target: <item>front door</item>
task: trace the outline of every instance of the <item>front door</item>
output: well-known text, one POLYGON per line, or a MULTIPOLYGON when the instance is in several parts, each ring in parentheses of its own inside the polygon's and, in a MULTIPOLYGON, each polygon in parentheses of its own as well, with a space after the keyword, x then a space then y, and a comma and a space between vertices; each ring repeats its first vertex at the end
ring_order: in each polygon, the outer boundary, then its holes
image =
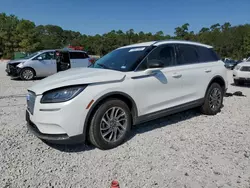
POLYGON ((134 86, 134 91, 135 101, 137 101, 137 105, 139 113, 138 115, 144 115, 159 111, 176 106, 181 104, 183 95, 182 81, 182 77, 176 71, 176 51, 174 45, 162 45, 157 47, 148 55, 138 68, 136 72, 132 72, 128 75, 131 77, 131 82, 134 86), (165 63, 165 67, 155 71, 155 74, 150 75, 144 74, 147 69, 147 62, 150 60, 159 60, 165 63))
POLYGON ((36 57, 32 60, 32 68, 34 68, 38 77, 45 77, 53 74, 57 72, 56 70, 56 66, 55 61, 54 51, 50 51, 42 53, 36 57))

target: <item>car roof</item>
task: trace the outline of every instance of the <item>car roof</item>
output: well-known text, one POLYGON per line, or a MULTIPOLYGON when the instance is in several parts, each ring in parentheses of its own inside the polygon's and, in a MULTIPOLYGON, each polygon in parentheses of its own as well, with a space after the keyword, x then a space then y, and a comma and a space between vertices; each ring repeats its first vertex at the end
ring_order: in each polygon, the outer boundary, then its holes
POLYGON ((119 49, 127 48, 138 47, 145 47, 153 45, 154 46, 158 46, 164 44, 188 44, 193 45, 200 46, 208 48, 213 48, 212 46, 196 42, 181 40, 163 40, 159 41, 154 41, 139 43, 134 44, 125 46, 118 48, 119 49))
POLYGON ((76 52, 81 52, 88 53, 85 51, 79 50, 75 50, 67 48, 63 49, 53 49, 43 50, 39 51, 39 53, 50 52, 59 51, 63 51, 76 52))
POLYGON ((243 62, 239 63, 239 65, 244 66, 250 66, 250 62, 243 62))

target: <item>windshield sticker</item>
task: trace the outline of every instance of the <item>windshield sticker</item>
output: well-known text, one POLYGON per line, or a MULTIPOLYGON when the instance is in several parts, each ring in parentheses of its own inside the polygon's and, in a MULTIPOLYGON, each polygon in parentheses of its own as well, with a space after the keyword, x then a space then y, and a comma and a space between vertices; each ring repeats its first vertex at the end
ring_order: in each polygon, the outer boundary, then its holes
POLYGON ((146 48, 144 47, 140 48, 138 48, 130 49, 129 52, 142 51, 146 48))
POLYGON ((121 69, 125 69, 126 67, 127 66, 122 66, 121 69))

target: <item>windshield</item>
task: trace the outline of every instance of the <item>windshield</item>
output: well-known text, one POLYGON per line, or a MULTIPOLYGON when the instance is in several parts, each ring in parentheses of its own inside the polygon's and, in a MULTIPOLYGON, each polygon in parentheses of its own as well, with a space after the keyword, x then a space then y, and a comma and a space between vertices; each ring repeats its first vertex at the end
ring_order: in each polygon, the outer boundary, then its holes
POLYGON ((148 47, 135 47, 131 48, 125 48, 117 49, 107 54, 98 60, 97 60, 93 66, 95 68, 100 68, 116 70, 125 72, 134 70, 138 64, 149 52, 152 48, 148 47))
POLYGON ((24 59, 29 59, 39 54, 39 52, 34 52, 36 53, 33 53, 23 58, 24 59))

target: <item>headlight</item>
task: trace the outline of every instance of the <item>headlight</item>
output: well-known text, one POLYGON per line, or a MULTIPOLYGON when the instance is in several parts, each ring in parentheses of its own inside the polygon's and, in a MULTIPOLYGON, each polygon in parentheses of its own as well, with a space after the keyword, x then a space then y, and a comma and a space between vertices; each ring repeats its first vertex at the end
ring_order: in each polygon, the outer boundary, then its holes
POLYGON ((40 102, 43 103, 56 103, 65 102, 70 100, 77 96, 80 93, 88 86, 84 85, 86 86, 78 86, 63 88, 58 89, 46 92, 43 96, 40 102))

